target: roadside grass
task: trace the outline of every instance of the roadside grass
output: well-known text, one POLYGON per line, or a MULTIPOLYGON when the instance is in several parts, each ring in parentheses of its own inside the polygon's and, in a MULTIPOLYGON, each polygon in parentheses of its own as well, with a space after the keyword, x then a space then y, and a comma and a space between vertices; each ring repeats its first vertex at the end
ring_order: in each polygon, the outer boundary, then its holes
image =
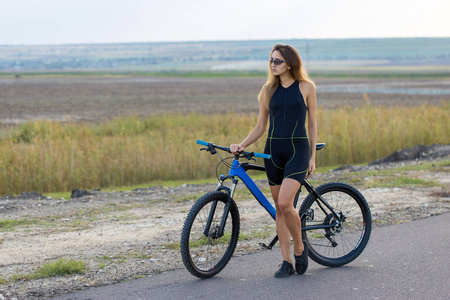
POLYGON ((14 230, 15 227, 24 226, 29 226, 39 224, 38 220, 34 218, 30 218, 30 219, 25 218, 23 219, 4 219, 0 220, 0 232, 10 231, 14 230))
POLYGON ((401 166, 395 169, 398 171, 408 171, 421 170, 425 171, 446 172, 450 172, 450 160, 444 160, 440 161, 427 163, 424 163, 407 166, 401 166))
POLYGON ((392 175, 394 176, 387 177, 383 176, 382 178, 376 178, 367 180, 364 184, 365 187, 372 188, 382 188, 403 187, 407 186, 416 187, 426 187, 439 186, 439 182, 432 180, 425 180, 418 178, 413 178, 405 176, 399 175, 392 175))
POLYGON ((184 195, 180 197, 174 196, 176 197, 171 197, 175 200, 172 200, 174 204, 175 203, 180 203, 192 201, 196 201, 197 200, 205 194, 206 193, 194 193, 196 194, 192 194, 184 195))
MULTIPOLYGON (((444 161, 418 164, 407 166, 400 166, 395 168, 380 170, 371 170, 343 173, 341 172, 339 180, 363 188, 380 188, 403 187, 425 187, 442 186, 437 180, 431 180, 420 178, 420 173, 416 171, 429 171, 446 173, 450 172, 450 160, 442 160, 444 161)), ((313 183, 318 184, 325 183, 326 180, 313 182, 313 183)))
POLYGON ((157 201, 151 200, 153 201, 147 201, 140 203, 109 203, 92 207, 81 209, 71 215, 65 215, 64 218, 72 221, 66 224, 62 223, 59 223, 59 226, 74 226, 73 230, 77 230, 89 227, 91 222, 103 221, 107 220, 118 221, 125 221, 134 220, 140 217, 132 213, 127 211, 138 208, 151 208, 157 201), (80 224, 79 226, 75 226, 76 224, 80 224))
MULTIPOLYGON (((161 247, 165 249, 178 250, 180 249, 180 242, 169 242, 171 243, 167 243, 161 244, 161 247)), ((199 245, 195 245, 193 246, 197 246, 199 245)))
POLYGON ((276 235, 276 231, 275 224, 271 225, 264 225, 263 227, 257 228, 253 228, 241 231, 239 238, 240 241, 248 240, 261 239, 265 239, 273 237, 276 235))
POLYGON ((154 201, 147 201, 144 203, 120 204, 110 203, 93 207, 81 209, 72 214, 56 215, 29 218, 25 216, 21 219, 6 219, 0 220, 0 232, 13 231, 22 228, 38 227, 43 229, 50 228, 59 232, 76 231, 89 228, 91 223, 100 220, 107 220, 124 221, 133 220, 137 218, 134 214, 128 213, 127 210, 137 208, 149 207, 156 202, 154 201))
POLYGON ((44 229, 49 229, 56 230, 61 232, 66 231, 74 231, 89 227, 89 223, 85 220, 79 219, 74 219, 70 220, 65 216, 51 216, 28 218, 26 216, 21 219, 6 219, 0 220, 0 232, 14 231, 18 229, 25 228, 38 227, 44 229))
POLYGON ((97 259, 100 260, 99 264, 99 268, 102 269, 106 266, 105 261, 113 262, 117 262, 121 263, 127 260, 128 259, 149 259, 153 257, 152 255, 147 254, 143 251, 139 252, 133 252, 123 253, 112 255, 103 255, 97 256, 97 259))
POLYGON ((39 279, 70 275, 77 274, 83 274, 86 269, 86 263, 81 260, 71 260, 63 258, 44 264, 43 266, 32 272, 27 274, 16 274, 11 277, 12 282, 27 280, 39 279))

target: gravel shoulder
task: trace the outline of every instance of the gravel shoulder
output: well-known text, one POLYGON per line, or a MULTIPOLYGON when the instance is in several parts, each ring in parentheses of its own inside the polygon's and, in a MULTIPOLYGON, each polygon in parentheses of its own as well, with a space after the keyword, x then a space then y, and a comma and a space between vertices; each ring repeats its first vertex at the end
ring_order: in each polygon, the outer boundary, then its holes
MULTIPOLYGON (((184 219, 195 200, 205 193, 215 189, 216 183, 196 185, 185 184, 175 187, 156 186, 132 191, 94 192, 87 196, 68 200, 46 198, 36 199, 16 198, 0 198, 0 219, 3 223, 0 229, 0 279, 3 283, 0 287, 0 299, 17 299, 46 298, 95 286, 102 286, 145 276, 150 276, 169 270, 183 268, 179 250, 179 240, 184 219), (86 273, 67 276, 30 280, 21 279, 21 274, 28 274, 48 262, 60 258, 83 260, 86 264, 86 273)), ((399 163, 387 163, 357 167, 346 167, 314 175, 313 181, 315 185, 329 181, 342 181, 357 186, 369 202, 375 227, 416 220, 450 212, 450 156, 440 158, 415 160, 399 163), (370 187, 373 181, 383 182, 399 176, 419 179, 428 184, 406 184, 399 186, 382 186, 370 187), (431 168, 421 168, 426 163, 431 168)), ((241 215, 241 234, 246 239, 240 240, 235 255, 237 256, 263 251, 258 242, 269 242, 275 234, 275 223, 245 189, 242 185, 235 195, 241 215)), ((269 198, 269 189, 264 179, 256 182, 269 198)), ((302 191, 302 199, 307 195, 302 191)))

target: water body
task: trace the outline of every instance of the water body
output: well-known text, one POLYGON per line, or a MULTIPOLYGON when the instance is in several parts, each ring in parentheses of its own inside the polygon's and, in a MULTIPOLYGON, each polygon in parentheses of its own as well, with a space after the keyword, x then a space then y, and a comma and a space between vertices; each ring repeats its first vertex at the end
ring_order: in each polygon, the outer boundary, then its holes
POLYGON ((407 86, 403 87, 383 85, 354 84, 341 84, 337 85, 319 85, 318 92, 331 93, 331 92, 338 93, 364 93, 371 94, 369 93, 386 94, 402 94, 425 95, 450 95, 450 85, 446 86, 438 87, 423 87, 425 88, 407 86))

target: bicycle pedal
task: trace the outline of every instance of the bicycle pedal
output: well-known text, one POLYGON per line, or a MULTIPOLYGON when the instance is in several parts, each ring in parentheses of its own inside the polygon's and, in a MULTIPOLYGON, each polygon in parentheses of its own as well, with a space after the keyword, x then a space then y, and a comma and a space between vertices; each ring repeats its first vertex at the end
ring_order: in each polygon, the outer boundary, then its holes
POLYGON ((261 247, 267 250, 270 250, 269 246, 267 244, 263 243, 258 243, 261 247))
POLYGON ((307 209, 306 212, 305 217, 306 215, 306 220, 309 221, 313 221, 314 219, 314 210, 312 209, 307 209))

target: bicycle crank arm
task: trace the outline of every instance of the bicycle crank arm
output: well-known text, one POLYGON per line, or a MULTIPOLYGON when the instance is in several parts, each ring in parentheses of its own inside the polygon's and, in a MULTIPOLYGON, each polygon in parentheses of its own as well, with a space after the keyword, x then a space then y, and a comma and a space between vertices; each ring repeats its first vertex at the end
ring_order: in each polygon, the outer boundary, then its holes
POLYGON ((302 231, 317 230, 324 229, 328 229, 336 227, 336 223, 328 225, 323 224, 319 225, 308 225, 304 227, 302 227, 302 231))
POLYGON ((337 247, 338 245, 338 244, 328 233, 326 234, 325 235, 325 236, 330 242, 332 246, 333 247, 337 247))
POLYGON ((266 249, 271 250, 278 240, 278 235, 274 237, 272 241, 271 241, 269 245, 267 245, 264 243, 259 243, 260 246, 266 249))

